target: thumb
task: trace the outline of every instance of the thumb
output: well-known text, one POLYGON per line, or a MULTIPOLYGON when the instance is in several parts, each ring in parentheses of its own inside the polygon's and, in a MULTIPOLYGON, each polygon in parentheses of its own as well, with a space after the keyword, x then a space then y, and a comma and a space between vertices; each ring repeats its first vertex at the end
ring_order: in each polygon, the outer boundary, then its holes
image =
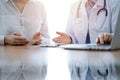
POLYGON ((99 38, 96 39, 96 44, 99 44, 100 42, 99 38))
POLYGON ((37 31, 36 36, 40 36, 41 34, 42 33, 38 32, 37 31))
POLYGON ((21 36, 21 34, 17 32, 13 32, 12 34, 17 36, 21 36))
POLYGON ((57 32, 55 33, 61 36, 66 35, 65 33, 61 32, 57 32))
POLYGON ((33 37, 34 39, 40 36, 42 34, 40 32, 36 32, 33 37))

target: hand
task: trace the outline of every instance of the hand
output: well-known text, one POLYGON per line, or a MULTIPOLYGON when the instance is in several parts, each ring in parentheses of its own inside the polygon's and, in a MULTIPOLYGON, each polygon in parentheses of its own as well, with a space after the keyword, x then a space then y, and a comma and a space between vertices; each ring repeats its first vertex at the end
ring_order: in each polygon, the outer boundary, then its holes
POLYGON ((29 43, 29 42, 30 41, 25 38, 21 36, 22 35, 16 32, 12 33, 11 35, 5 36, 5 37, 4 41, 6 45, 25 45, 29 43))
POLYGON ((103 33, 101 34, 100 34, 96 40, 96 43, 99 44, 110 44, 112 39, 112 34, 107 33, 103 33))
POLYGON ((64 33, 60 32, 55 32, 59 35, 61 35, 53 39, 53 42, 63 44, 68 44, 72 43, 72 41, 71 37, 64 33))
POLYGON ((41 38, 41 34, 42 33, 38 32, 34 34, 32 41, 32 45, 36 45, 40 44, 42 40, 41 38))

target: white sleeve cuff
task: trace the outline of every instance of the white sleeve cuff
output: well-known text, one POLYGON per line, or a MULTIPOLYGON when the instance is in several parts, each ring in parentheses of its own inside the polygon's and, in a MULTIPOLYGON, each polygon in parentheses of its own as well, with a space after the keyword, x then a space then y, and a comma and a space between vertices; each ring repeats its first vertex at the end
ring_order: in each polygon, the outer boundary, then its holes
POLYGON ((72 40, 72 44, 74 44, 78 43, 75 39, 74 37, 70 36, 72 40))
POLYGON ((4 36, 2 35, 0 35, 0 45, 4 45, 4 36))
POLYGON ((72 41, 72 44, 75 44, 79 42, 75 39, 75 37, 70 34, 67 34, 71 37, 72 41))

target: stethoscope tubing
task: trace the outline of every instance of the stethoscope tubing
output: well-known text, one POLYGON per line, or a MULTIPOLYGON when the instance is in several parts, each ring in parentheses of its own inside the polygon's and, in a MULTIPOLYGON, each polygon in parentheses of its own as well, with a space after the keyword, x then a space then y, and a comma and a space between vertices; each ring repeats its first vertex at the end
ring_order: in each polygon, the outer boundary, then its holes
POLYGON ((105 74, 101 73, 98 69, 97 71, 99 75, 104 77, 108 76, 108 69, 106 69, 106 73, 105 74))
POLYGON ((106 7, 106 0, 104 0, 104 7, 99 10, 97 13, 97 15, 99 15, 101 11, 105 11, 105 16, 108 16, 108 11, 105 7, 106 7))

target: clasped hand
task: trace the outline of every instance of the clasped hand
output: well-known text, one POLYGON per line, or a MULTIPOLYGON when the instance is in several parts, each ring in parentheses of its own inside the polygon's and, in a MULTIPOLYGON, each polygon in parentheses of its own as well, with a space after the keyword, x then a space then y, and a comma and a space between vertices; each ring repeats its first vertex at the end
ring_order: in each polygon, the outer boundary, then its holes
MULTIPOLYGON (((5 45, 25 45, 29 43, 30 42, 27 38, 23 37, 20 33, 16 32, 13 32, 11 35, 5 36, 4 41, 5 45)), ((40 44, 42 40, 41 39, 41 34, 42 33, 38 32, 34 34, 33 37, 32 41, 32 45, 35 45, 40 44)))

